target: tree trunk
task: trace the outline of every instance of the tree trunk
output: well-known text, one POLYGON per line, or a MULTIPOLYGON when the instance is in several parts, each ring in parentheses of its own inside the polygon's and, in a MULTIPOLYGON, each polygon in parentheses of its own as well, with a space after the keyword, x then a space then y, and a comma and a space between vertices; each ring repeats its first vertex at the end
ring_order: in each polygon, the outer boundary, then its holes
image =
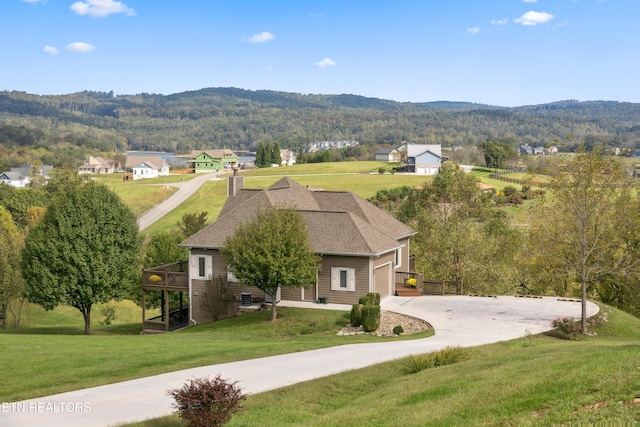
POLYGON ((583 334, 587 332, 587 323, 586 306, 587 302, 586 287, 586 283, 583 279, 582 283, 581 296, 581 324, 582 332, 583 334))
POLYGON ((6 329, 6 320, 7 308, 7 304, 2 304, 2 314, 1 312, 2 318, 2 326, 1 324, 2 329, 6 329))
POLYGON ((276 290, 272 293, 274 294, 270 294, 271 298, 271 304, 272 304, 270 321, 274 321, 276 318, 277 313, 276 310, 276 305, 277 287, 276 290))
POLYGON ((84 318, 85 324, 85 330, 84 334, 86 335, 90 335, 90 325, 91 309, 91 305, 87 305, 89 306, 86 306, 81 310, 84 318))
POLYGON ((20 299, 19 297, 19 303, 17 311, 17 315, 16 313, 11 305, 10 304, 9 309, 12 315, 13 319, 13 328, 18 328, 21 320, 21 314, 23 305, 25 301, 25 297, 21 297, 20 299))

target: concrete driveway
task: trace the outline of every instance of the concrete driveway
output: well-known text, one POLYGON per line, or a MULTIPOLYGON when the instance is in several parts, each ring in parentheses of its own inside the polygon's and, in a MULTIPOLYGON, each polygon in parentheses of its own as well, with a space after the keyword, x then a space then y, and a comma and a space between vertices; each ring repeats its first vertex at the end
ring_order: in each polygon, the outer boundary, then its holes
MULTIPOLYGON (((238 382, 244 393, 256 393, 416 354, 440 349, 448 345, 473 346, 519 338, 529 333, 536 334, 551 329, 551 320, 563 316, 580 317, 580 302, 560 301, 556 298, 526 299, 509 296, 494 298, 459 296, 424 296, 415 298, 391 297, 384 298, 381 304, 383 309, 424 319, 434 326, 435 336, 423 339, 382 343, 354 344, 238 362, 196 368, 14 403, 4 403, 0 409, 0 426, 107 426, 142 420, 170 414, 172 401, 167 394, 168 389, 179 388, 189 379, 206 376, 213 377, 220 373, 223 378, 238 382)), ((316 308, 349 310, 349 306, 291 303, 282 301, 281 306, 312 306, 316 308)), ((598 305, 588 303, 588 316, 598 313, 598 305)))

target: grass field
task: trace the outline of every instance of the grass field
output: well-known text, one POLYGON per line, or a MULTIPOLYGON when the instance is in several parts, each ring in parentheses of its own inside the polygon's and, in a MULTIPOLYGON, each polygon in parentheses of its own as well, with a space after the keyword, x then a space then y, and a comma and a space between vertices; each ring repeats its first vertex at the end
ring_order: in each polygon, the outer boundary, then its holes
POLYGON ((337 336, 337 332, 349 323, 349 312, 339 311, 286 308, 278 308, 278 319, 273 323, 269 322, 270 310, 195 326, 182 331, 152 335, 141 335, 141 310, 130 301, 108 303, 116 306, 118 318, 114 325, 100 325, 100 307, 96 306, 92 312, 92 336, 83 336, 83 320, 79 311, 65 306, 48 312, 35 305, 25 307, 21 328, 0 331, 0 350, 3 372, 12 374, 2 376, 0 383, 0 402, 15 401, 194 367, 255 358, 345 344, 426 337, 429 333, 397 338, 383 338, 369 335, 337 336))
MULTIPOLYGON (((233 416, 229 426, 280 426, 284 425, 325 426, 561 426, 635 425, 640 419, 640 405, 632 403, 640 393, 640 320, 616 309, 605 308, 609 318, 592 329, 598 334, 578 341, 566 341, 544 335, 538 335, 469 349, 471 356, 469 360, 446 366, 427 369, 415 374, 406 371, 408 358, 299 384, 269 392, 249 396, 241 412, 233 416)), ((179 419, 175 415, 132 425, 152 427, 180 426, 179 419)))
MULTIPOLYGON (((375 195, 378 190, 395 188, 406 185, 414 188, 432 180, 433 176, 409 174, 378 173, 380 168, 390 169, 390 163, 371 161, 363 162, 339 162, 304 164, 275 168, 265 168, 243 171, 246 188, 266 188, 286 175, 302 185, 332 191, 351 191, 366 199, 375 195)), ((195 175, 191 174, 176 174, 171 176, 145 180, 123 182, 121 177, 104 175, 93 177, 110 186, 132 210, 138 217, 174 193, 177 188, 166 185, 184 180, 192 179, 195 175)), ((175 227, 185 213, 208 212, 208 222, 214 222, 226 200, 226 179, 205 183, 192 197, 145 230, 152 235, 175 227)), ((488 177, 495 170, 488 168, 476 167, 470 174, 499 191, 508 185, 515 185, 519 190, 519 185, 506 182, 488 177)), ((523 206, 504 208, 515 223, 521 223, 527 220, 525 214, 530 202, 526 202, 523 206)), ((546 177, 540 176, 531 177, 527 174, 510 174, 505 176, 517 179, 531 179, 535 182, 547 182, 546 177)))

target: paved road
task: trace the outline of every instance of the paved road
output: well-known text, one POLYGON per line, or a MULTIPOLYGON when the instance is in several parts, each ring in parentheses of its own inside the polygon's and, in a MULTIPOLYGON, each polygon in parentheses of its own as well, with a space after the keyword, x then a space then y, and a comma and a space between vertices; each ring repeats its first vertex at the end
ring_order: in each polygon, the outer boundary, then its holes
MULTIPOLYGON (((551 321, 560 316, 580 317, 580 303, 559 301, 555 298, 529 299, 510 297, 489 298, 461 296, 441 297, 424 296, 415 298, 389 297, 382 300, 382 309, 418 317, 432 324, 436 332, 434 336, 423 339, 382 343, 354 344, 238 362, 202 367, 92 388, 3 405, 0 409, 0 425, 21 427, 38 426, 108 426, 152 418, 170 414, 172 401, 166 393, 168 389, 179 388, 189 379, 220 374, 225 378, 238 382, 244 393, 256 393, 274 389, 292 384, 392 360, 410 355, 437 350, 449 345, 474 346, 513 339, 530 333, 535 334, 549 330, 551 321)), ((349 310, 349 306, 311 304, 317 308, 332 308, 349 310)), ((592 316, 599 310, 596 304, 588 303, 588 315, 592 316)), ((309 306, 304 303, 292 303, 283 301, 280 305, 309 306)))
POLYGON ((208 181, 216 179, 218 174, 215 171, 210 173, 202 173, 192 179, 180 183, 178 190, 173 195, 141 216, 138 220, 138 226, 141 231, 147 228, 190 197, 199 189, 201 185, 208 181))

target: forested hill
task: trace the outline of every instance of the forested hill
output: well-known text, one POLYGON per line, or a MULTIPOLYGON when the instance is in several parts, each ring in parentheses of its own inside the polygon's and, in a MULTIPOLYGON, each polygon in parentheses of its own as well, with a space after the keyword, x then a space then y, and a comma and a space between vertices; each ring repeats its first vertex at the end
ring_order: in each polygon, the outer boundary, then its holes
POLYGON ((0 92, 0 155, 22 147, 37 147, 47 152, 58 152, 58 159, 53 163, 60 163, 61 148, 75 150, 75 156, 89 152, 123 151, 130 149, 188 152, 192 149, 223 147, 234 149, 254 149, 259 142, 278 141, 281 147, 299 150, 311 141, 334 140, 357 140, 362 144, 374 146, 401 142, 439 143, 444 146, 474 144, 488 140, 502 140, 512 143, 547 144, 571 134, 578 141, 633 148, 640 139, 640 104, 605 101, 564 101, 548 104, 509 108, 462 102, 446 102, 408 103, 351 95, 309 95, 264 90, 254 91, 232 88, 209 88, 169 95, 145 94, 115 96, 111 93, 86 91, 67 95, 43 96, 11 91, 0 92))

